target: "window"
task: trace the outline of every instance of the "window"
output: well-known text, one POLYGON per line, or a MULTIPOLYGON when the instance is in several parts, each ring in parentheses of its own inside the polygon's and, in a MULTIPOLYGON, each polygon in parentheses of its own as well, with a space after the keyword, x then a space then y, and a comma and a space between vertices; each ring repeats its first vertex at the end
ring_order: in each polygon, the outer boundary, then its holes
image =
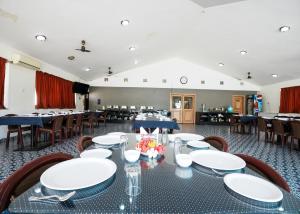
POLYGON ((4 107, 4 93, 5 85, 4 87, 5 79, 5 72, 6 64, 7 60, 3 58, 0 57, 0 109, 3 109, 4 107))
POLYGON ((75 108, 75 95, 73 92, 73 82, 40 71, 36 71, 36 87, 37 103, 36 108, 75 108))

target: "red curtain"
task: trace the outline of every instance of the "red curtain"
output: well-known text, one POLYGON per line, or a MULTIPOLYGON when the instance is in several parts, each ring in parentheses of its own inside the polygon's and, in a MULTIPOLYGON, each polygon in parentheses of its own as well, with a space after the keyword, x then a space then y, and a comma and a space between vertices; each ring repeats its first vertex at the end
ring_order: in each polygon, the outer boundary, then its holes
POLYGON ((37 104, 36 108, 75 108, 75 94, 74 94, 72 89, 73 85, 73 82, 61 78, 50 74, 39 71, 36 71, 36 84, 37 104))
POLYGON ((0 109, 3 109, 4 107, 4 91, 5 75, 5 68, 7 60, 3 58, 0 57, 0 109))
POLYGON ((300 113, 300 86, 296 86, 294 87, 283 88, 281 89, 280 106, 280 113, 300 113))

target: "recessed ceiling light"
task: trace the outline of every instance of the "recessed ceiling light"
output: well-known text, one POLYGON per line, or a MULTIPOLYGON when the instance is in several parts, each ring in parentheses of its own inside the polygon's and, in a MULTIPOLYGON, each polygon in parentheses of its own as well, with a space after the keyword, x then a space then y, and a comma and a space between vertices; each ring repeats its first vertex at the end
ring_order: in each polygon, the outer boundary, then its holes
POLYGON ((281 26, 279 29, 280 32, 286 32, 290 30, 290 26, 281 26))
POLYGON ((92 70, 92 68, 91 67, 87 67, 83 69, 86 71, 87 71, 87 72, 92 70))
POLYGON ((240 52, 241 55, 246 55, 247 53, 247 51, 245 50, 243 50, 241 51, 240 52))
POLYGON ((222 67, 224 66, 224 63, 219 63, 219 66, 222 67))
POLYGON ((75 56, 68 56, 68 60, 74 60, 75 58, 75 56))
POLYGON ((129 48, 130 51, 135 51, 136 49, 136 47, 134 46, 132 46, 130 47, 129 48))
POLYGON ((138 64, 138 60, 134 60, 134 64, 137 65, 138 64))
POLYGON ((34 37, 39 41, 45 41, 47 39, 45 35, 41 34, 38 34, 34 37))
POLYGON ((274 78, 277 78, 279 76, 276 74, 272 74, 273 79, 274 78))
POLYGON ((128 20, 122 20, 121 23, 122 26, 126 26, 129 25, 130 21, 128 20))

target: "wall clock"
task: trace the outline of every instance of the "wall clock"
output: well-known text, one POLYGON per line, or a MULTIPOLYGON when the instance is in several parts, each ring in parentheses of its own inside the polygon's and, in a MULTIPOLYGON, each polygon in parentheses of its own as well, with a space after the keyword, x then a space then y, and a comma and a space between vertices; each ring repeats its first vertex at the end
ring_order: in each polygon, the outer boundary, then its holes
POLYGON ((180 83, 183 84, 187 84, 188 80, 189 79, 185 76, 181 76, 183 77, 180 77, 180 83))

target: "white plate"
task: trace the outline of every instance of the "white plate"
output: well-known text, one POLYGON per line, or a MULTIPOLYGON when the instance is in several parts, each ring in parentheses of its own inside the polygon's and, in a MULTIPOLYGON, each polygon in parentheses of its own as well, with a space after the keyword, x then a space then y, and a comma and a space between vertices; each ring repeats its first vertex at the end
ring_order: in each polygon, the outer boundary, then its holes
POLYGON ((172 134, 168 135, 170 141, 174 141, 177 137, 181 138, 181 140, 185 141, 200 140, 200 141, 204 139, 204 137, 200 135, 189 133, 178 133, 176 134, 172 134))
POLYGON ((283 195, 279 188, 272 183, 268 181, 261 178, 246 174, 236 173, 232 173, 234 174, 229 174, 225 175, 224 180, 225 185, 232 190, 237 193, 245 197, 255 200, 263 202, 279 202, 283 199, 283 195))
POLYGON ((203 141, 191 140, 193 141, 188 141, 187 144, 188 145, 195 148, 202 149, 208 149, 210 146, 211 145, 203 141))
POLYGON ((127 135, 127 133, 123 132, 111 132, 106 135, 115 135, 119 136, 119 137, 123 135, 127 135))
POLYGON ((192 151, 190 154, 192 158, 193 162, 194 162, 202 166, 213 169, 225 171, 233 171, 243 169, 246 165, 245 161, 239 157, 226 152, 217 151, 213 150, 195 150, 197 151, 192 151))
POLYGON ((99 148, 97 149, 87 150, 83 151, 80 155, 81 158, 97 158, 104 159, 110 157, 112 155, 112 151, 107 149, 99 148))
POLYGON ((95 143, 102 145, 114 145, 119 144, 121 143, 120 136, 116 135, 104 135, 102 136, 98 136, 93 138, 92 141, 95 143))
POLYGON ((42 185, 48 188, 55 190, 76 190, 91 187, 101 183, 112 177, 115 173, 117 168, 116 164, 112 161, 107 159, 85 158, 76 158, 56 164, 45 171, 41 176, 40 181, 42 185))

